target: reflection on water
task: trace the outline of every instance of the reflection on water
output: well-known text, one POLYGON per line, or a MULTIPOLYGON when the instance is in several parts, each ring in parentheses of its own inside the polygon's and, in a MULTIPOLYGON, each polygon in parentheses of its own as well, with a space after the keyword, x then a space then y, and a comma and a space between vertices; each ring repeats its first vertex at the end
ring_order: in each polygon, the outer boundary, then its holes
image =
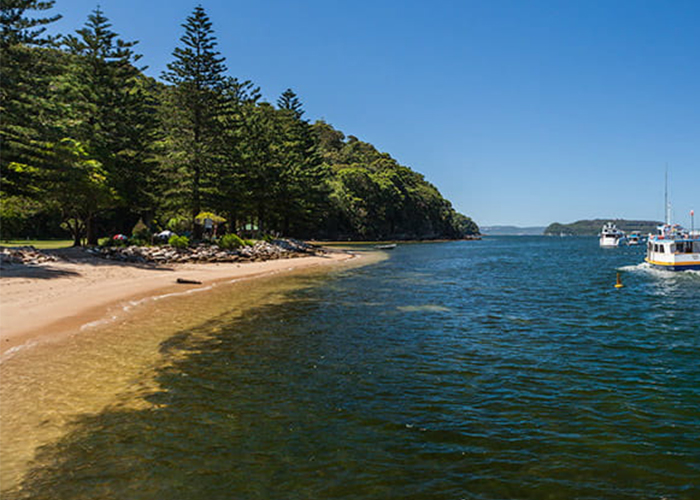
POLYGON ((398 498, 429 499, 544 499, 692 499, 700 497, 696 479, 700 476, 700 334, 700 280, 677 278, 664 296, 657 293, 660 279, 648 273, 623 271, 626 288, 614 290, 615 270, 639 261, 633 250, 601 252, 595 239, 496 238, 478 242, 398 247, 387 262, 326 277, 290 282, 275 300, 262 301, 244 313, 224 313, 183 326, 177 335, 162 336, 150 348, 146 371, 132 370, 130 383, 106 404, 82 413, 70 425, 70 432, 40 449, 20 488, 7 493, 7 498, 64 499, 122 498, 243 499, 375 499, 398 498), (143 387, 132 382, 150 379, 143 387))

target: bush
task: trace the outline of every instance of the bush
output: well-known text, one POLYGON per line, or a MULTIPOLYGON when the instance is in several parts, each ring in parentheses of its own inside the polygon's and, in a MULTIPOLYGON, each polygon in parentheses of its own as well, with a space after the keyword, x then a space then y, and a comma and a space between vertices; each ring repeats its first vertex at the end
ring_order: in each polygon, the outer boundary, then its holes
POLYGON ((114 239, 114 237, 106 237, 98 240, 98 245, 102 247, 125 247, 129 245, 131 240, 119 239, 114 239))
POLYGON ((132 237, 133 237, 139 240, 145 240, 150 242, 151 237, 151 233, 149 229, 145 224, 142 219, 140 219, 136 224, 132 230, 132 237))
POLYGON ((2 227, 3 238, 7 239, 11 236, 18 237, 25 237, 31 233, 32 218, 41 211, 41 205, 36 201, 27 198, 15 196, 3 196, 0 200, 0 227, 2 227))
POLYGON ((245 241, 235 234, 226 234, 220 239, 218 243, 219 247, 223 249, 230 250, 236 249, 245 245, 245 241))
POLYGON ((190 220, 186 217, 180 216, 176 216, 169 219, 166 225, 166 228, 174 232, 182 232, 187 230, 190 226, 190 220))
POLYGON ((172 235, 168 241, 168 244, 176 248, 181 249, 187 248, 189 245, 189 238, 185 236, 172 235))
POLYGON ((151 246, 151 239, 148 237, 144 238, 139 236, 140 237, 134 237, 129 240, 129 244, 131 245, 140 246, 151 246))
POLYGON ((255 241, 254 240, 246 239, 247 240, 243 240, 245 246, 251 246, 251 247, 255 245, 255 241))

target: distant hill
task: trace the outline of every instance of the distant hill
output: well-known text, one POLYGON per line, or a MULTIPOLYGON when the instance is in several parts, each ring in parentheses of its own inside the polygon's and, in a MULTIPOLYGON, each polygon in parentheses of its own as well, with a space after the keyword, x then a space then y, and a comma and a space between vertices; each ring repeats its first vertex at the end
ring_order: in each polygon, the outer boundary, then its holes
POLYGON ((480 228, 482 234, 487 235, 542 235, 546 227, 535 226, 537 227, 534 227, 502 226, 498 225, 496 226, 489 226, 480 228))
POLYGON ((600 234, 601 229, 604 224, 608 222, 613 222, 620 229, 628 233, 634 231, 638 231, 643 234, 654 233, 657 227, 663 223, 656 221, 642 221, 618 219, 596 219, 592 220, 582 220, 567 224, 555 223, 551 224, 545 229, 544 234, 549 235, 554 235, 593 236, 600 234))

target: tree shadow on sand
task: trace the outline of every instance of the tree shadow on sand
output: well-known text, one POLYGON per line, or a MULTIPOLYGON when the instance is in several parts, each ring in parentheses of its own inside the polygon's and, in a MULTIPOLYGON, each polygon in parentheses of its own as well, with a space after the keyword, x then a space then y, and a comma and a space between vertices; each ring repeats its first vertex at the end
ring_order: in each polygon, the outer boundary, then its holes
POLYGON ((73 276, 80 276, 80 273, 69 270, 55 268, 51 266, 43 265, 12 264, 0 267, 0 278, 4 279, 19 278, 53 279, 57 278, 73 276))
POLYGON ((154 271, 176 271, 171 265, 148 262, 133 262, 109 260, 91 254, 80 248, 68 248, 66 249, 45 250, 41 252, 59 259, 57 260, 38 264, 26 263, 3 263, 0 267, 0 278, 22 278, 51 279, 74 276, 81 276, 80 271, 62 268, 61 264, 72 264, 106 268, 110 267, 117 268, 135 268, 154 271))

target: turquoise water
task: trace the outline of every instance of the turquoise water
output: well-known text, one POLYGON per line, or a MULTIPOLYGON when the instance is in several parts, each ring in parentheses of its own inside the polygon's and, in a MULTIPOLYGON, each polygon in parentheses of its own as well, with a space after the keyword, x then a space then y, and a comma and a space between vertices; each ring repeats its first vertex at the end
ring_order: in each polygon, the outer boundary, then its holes
POLYGON ((80 418, 61 441, 41 449, 20 490, 7 498, 105 499, 700 499, 700 274, 654 272, 641 265, 643 248, 599 249, 594 238, 501 237, 482 241, 398 246, 384 263, 305 279, 304 287, 290 292, 285 302, 252 309, 242 317, 220 316, 192 331, 181 332, 161 346, 163 365, 157 371, 158 390, 147 394, 148 408, 132 409, 115 407, 80 418), (618 269, 626 286, 621 291, 613 288, 618 269))

